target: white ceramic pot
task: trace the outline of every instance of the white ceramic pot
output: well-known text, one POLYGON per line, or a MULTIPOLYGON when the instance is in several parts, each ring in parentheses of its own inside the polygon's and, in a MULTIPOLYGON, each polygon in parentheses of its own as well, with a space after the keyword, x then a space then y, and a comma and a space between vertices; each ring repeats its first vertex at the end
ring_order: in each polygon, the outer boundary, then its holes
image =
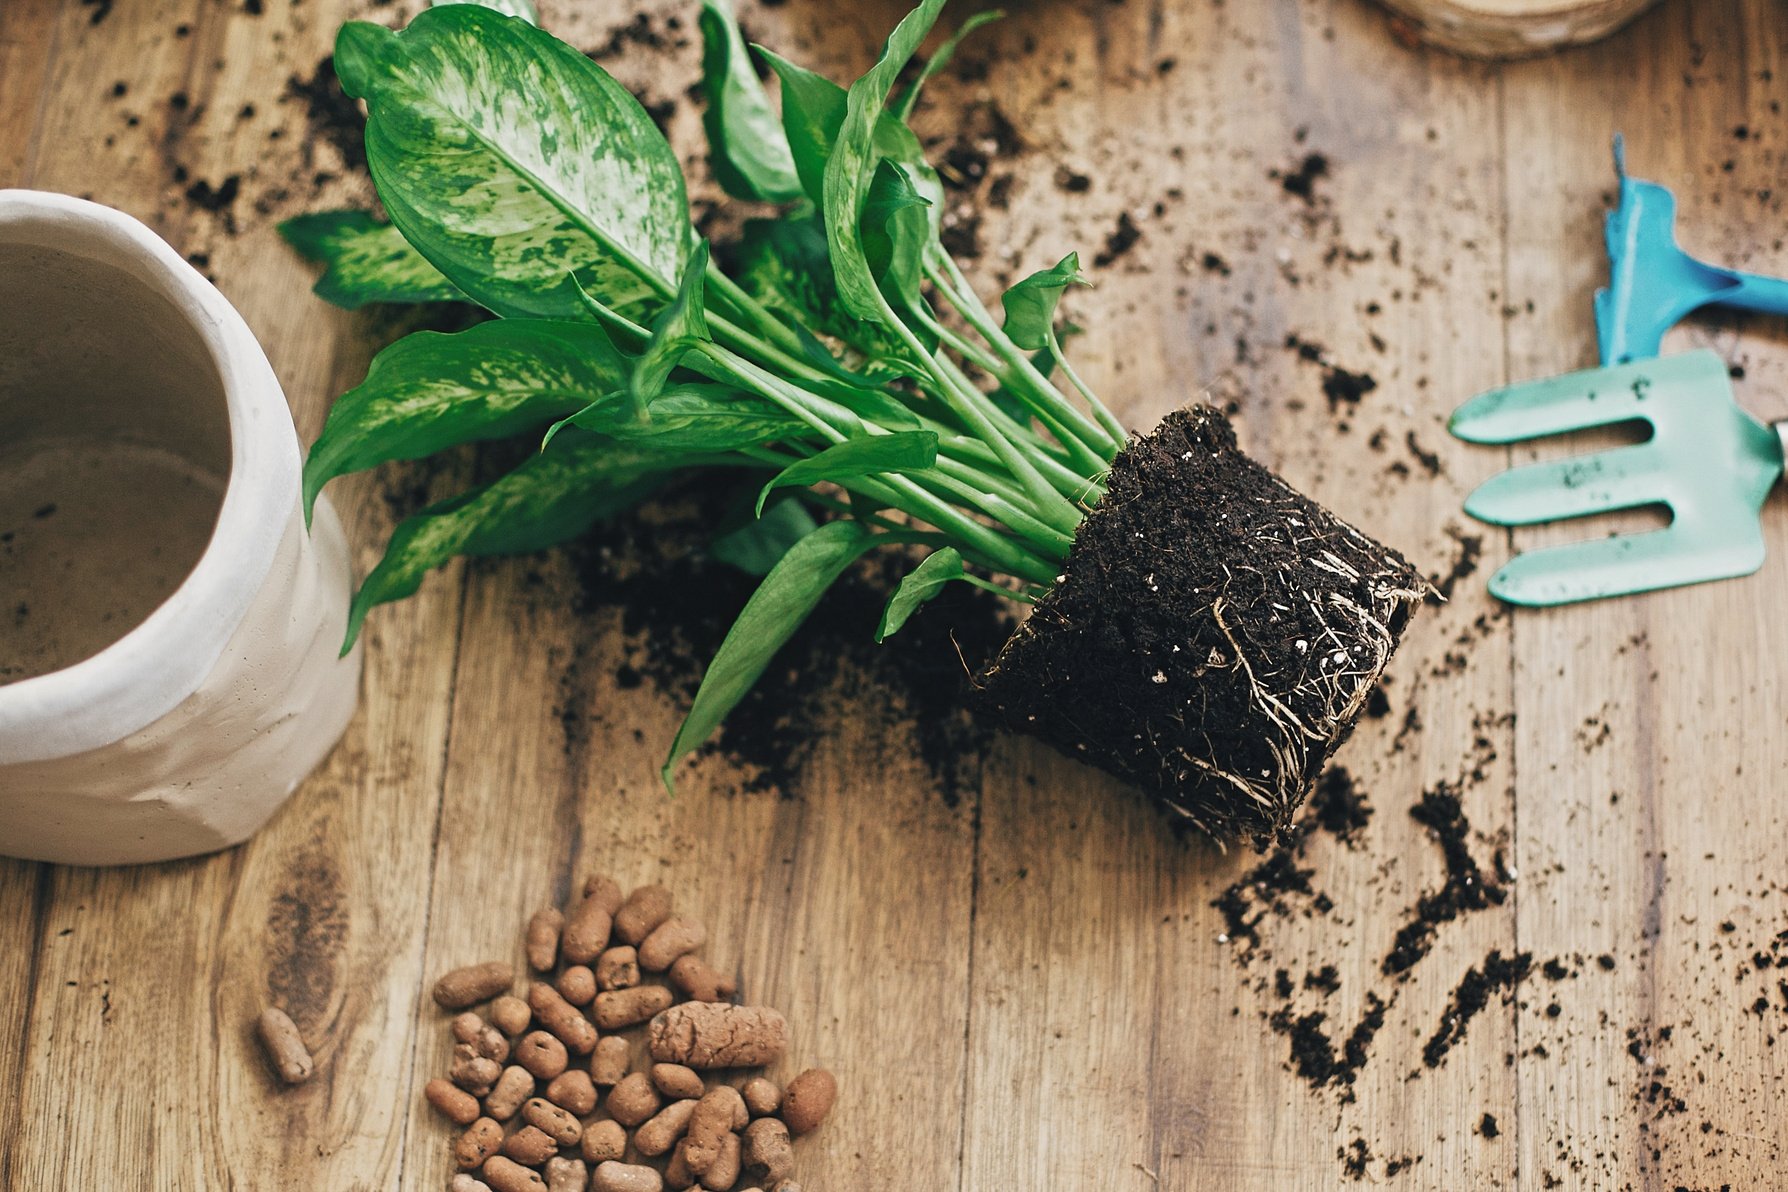
POLYGON ((219 292, 139 221, 91 202, 30 191, 0 190, 0 854, 78 864, 135 863, 203 853, 241 842, 259 828, 340 738, 358 699, 359 655, 338 658, 352 585, 341 523, 323 501, 307 534, 300 512, 300 449, 279 383, 247 325, 219 292))

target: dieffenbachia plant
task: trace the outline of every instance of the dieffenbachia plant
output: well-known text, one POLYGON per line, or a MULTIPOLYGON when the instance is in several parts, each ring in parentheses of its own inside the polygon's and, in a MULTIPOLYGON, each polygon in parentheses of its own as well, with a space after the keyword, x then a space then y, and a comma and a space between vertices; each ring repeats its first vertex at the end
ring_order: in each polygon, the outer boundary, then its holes
POLYGON ((1053 324, 1058 298, 1081 279, 1073 255, 1012 287, 998 318, 981 303, 939 239, 942 187, 904 117, 952 42, 897 96, 895 83, 945 2, 926 0, 895 29, 876 65, 848 89, 759 49, 782 83, 780 116, 763 88, 727 0, 703 6, 705 121, 715 177, 733 197, 782 205, 781 216, 748 222, 731 277, 694 233, 676 155, 639 103, 598 65, 525 18, 475 4, 436 5, 400 31, 354 21, 339 33, 334 64, 347 93, 367 101, 366 158, 390 224, 359 212, 320 213, 288 222, 287 239, 328 266, 317 292, 340 306, 465 298, 502 317, 455 334, 416 332, 379 354, 364 382, 337 401, 304 469, 306 502, 341 474, 474 441, 536 433, 542 449, 502 478, 423 511, 402 524, 353 603, 349 642, 372 606, 414 593, 424 573, 454 555, 530 551, 565 539, 635 501, 670 473, 710 466, 764 471, 756 513, 790 492, 801 503, 764 530, 783 547, 712 664, 670 753, 665 772, 711 733, 834 581, 856 558, 885 545, 927 550, 889 602, 879 633, 888 636, 946 583, 964 580, 1025 600, 1048 590, 1124 436, 1121 425, 1064 364, 1053 324))
MULTIPOLYGON (((540 448, 505 476, 426 509, 401 524, 352 605, 350 644, 372 606, 414 593, 425 573, 453 556, 528 551, 568 539, 688 468, 757 472, 754 526, 715 549, 725 557, 766 572, 707 671, 664 765, 664 775, 711 734, 838 577, 867 551, 898 546, 917 560, 890 598, 877 635, 886 638, 947 583, 968 582, 1029 602, 1059 594, 1071 546, 1103 496, 1127 433, 1064 359, 1054 320, 1063 292, 1083 281, 1072 253, 1007 290, 996 317, 940 242, 941 186, 908 122, 921 88, 956 48, 949 40, 904 86, 897 85, 946 1, 923 0, 893 31, 873 67, 847 88, 758 48, 779 83, 780 107, 766 95, 727 0, 703 3, 705 124, 714 176, 727 193, 780 211, 747 223, 724 271, 693 229, 678 159, 639 103, 597 64, 537 26, 518 0, 498 4, 437 4, 400 31, 356 21, 340 29, 334 63, 346 92, 367 103, 366 157, 389 223, 350 211, 307 216, 284 227, 296 247, 327 264, 317 292, 341 306, 463 298, 500 317, 455 334, 414 333, 379 354, 363 383, 338 400, 305 465, 307 503, 335 476, 476 441, 531 435, 540 448)), ((1306 757, 1327 754, 1272 706, 1287 777, 1235 779, 1263 805, 1301 800, 1306 757)), ((1055 743, 1156 787, 1154 776, 1059 739, 1055 743)), ((1351 680, 1321 698, 1357 714, 1351 680)), ((1002 715, 1022 726, 1040 719, 1001 702, 1002 715)), ((1119 651, 1115 669, 1155 668, 1119 651)))

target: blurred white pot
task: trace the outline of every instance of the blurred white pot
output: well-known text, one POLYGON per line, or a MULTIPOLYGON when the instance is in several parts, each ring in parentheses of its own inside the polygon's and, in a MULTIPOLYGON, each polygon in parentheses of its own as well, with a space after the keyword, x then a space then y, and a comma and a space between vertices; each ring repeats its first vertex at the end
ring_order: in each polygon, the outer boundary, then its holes
POLYGON ((352 581, 340 521, 322 501, 307 535, 299 507, 300 448, 279 383, 245 322, 216 289, 144 225, 118 211, 64 196, 0 189, 0 854, 79 864, 138 863, 208 852, 240 842, 258 829, 338 740, 356 705, 360 658, 337 658, 352 581))
POLYGON ((1386 6, 1412 21, 1421 39, 1458 53, 1485 58, 1515 58, 1531 56, 1606 36, 1654 4, 1657 0, 1381 0, 1386 6))

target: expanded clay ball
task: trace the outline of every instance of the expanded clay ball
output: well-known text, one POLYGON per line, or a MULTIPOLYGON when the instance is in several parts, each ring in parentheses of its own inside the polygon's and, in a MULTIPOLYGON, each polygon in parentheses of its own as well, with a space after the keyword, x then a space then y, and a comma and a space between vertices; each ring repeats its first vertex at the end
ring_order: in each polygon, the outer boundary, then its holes
POLYGON ((455 969, 439 979, 433 989, 432 995, 437 1004, 448 1010, 462 1010, 491 999, 509 989, 513 981, 513 968, 509 963, 493 961, 455 969))
POLYGON ((672 984, 691 1000, 706 1002, 721 1002, 729 1000, 737 991, 737 984, 732 978, 716 970, 700 957, 691 953, 680 957, 669 967, 668 976, 672 984))
POLYGON ((645 1022, 672 1006, 676 995, 668 988, 654 985, 598 993, 593 1004, 593 1012, 597 1025, 604 1031, 617 1031, 645 1022))
POLYGON ((594 1084, 600 1087, 610 1087, 616 1085, 627 1075, 631 1060, 631 1049, 626 1039, 618 1035, 608 1035, 599 1039, 591 1057, 590 1071, 594 1084))
POLYGON ((593 1112, 598 1100, 598 1095, 593 1081, 589 1073, 580 1069, 569 1069, 549 1082, 544 1094, 548 1100, 581 1117, 587 1116, 593 1112))
POLYGON ((526 1125, 505 1139, 501 1148, 503 1155, 527 1167, 538 1167, 549 1157, 557 1153, 557 1143, 547 1134, 533 1125, 526 1125))
POLYGON ((490 1021, 507 1036, 512 1039, 524 1033, 532 1021, 532 1013, 525 1001, 509 993, 496 998, 490 1005, 490 1021))
POLYGON ((501 1147, 504 1138, 502 1126, 492 1118, 484 1117, 478 1119, 454 1141, 452 1151, 455 1161, 461 1168, 470 1169, 479 1167, 501 1147))
POLYGON ((706 941, 706 928, 698 921, 684 916, 673 916, 655 929, 637 948, 640 967, 648 972, 664 972, 679 958, 703 945, 706 941))
POLYGON ((782 1098, 782 1091, 775 1083, 767 1078, 760 1076, 749 1079, 741 1089, 742 1097, 749 1111, 754 1116, 759 1117, 775 1114, 780 1107, 782 1098))
POLYGON ((771 1117, 761 1117, 747 1125, 742 1137, 743 1161, 746 1174, 768 1185, 775 1186, 788 1177, 792 1169, 793 1159, 791 1138, 785 1123, 771 1117))
POLYGON ((598 958, 595 969, 597 987, 601 992, 632 988, 640 983, 640 971, 636 949, 630 945, 620 945, 606 950, 598 958))
POLYGON ((652 1167, 641 1165, 628 1165, 610 1161, 598 1165, 592 1176, 592 1192, 661 1192, 664 1183, 658 1172, 652 1167))
POLYGON ((424 1097, 435 1109, 450 1121, 459 1126, 469 1126, 482 1115, 477 1098, 444 1079, 437 1078, 429 1080, 424 1087, 424 1097))
POLYGON ((650 1075, 655 1087, 668 1098, 700 1098, 706 1090, 701 1075, 690 1068, 676 1064, 656 1063, 651 1066, 650 1075))
POLYGON ((546 1185, 538 1173, 502 1155, 495 1155, 485 1162, 482 1173, 495 1192, 546 1192, 546 1185))
POLYGON ((516 1062, 539 1079, 550 1080, 564 1071, 568 1064, 567 1048, 559 1039, 546 1031, 536 1030, 524 1036, 513 1049, 513 1056, 516 1062))
POLYGON ((587 1162, 595 1164, 621 1159, 625 1153, 627 1145, 627 1136, 625 1130, 617 1121, 603 1120, 590 1124, 585 1130, 582 1145, 582 1155, 587 1162))
POLYGON ((587 1165, 583 1160, 557 1157, 548 1160, 544 1166, 543 1173, 548 1192, 586 1192, 589 1178, 587 1165))
POLYGON ((574 965, 564 970, 554 985, 557 991, 566 1002, 574 1006, 585 1006, 595 997, 597 990, 596 977, 591 968, 581 965, 574 965))
POLYGON ((665 1106, 636 1130, 633 1139, 634 1146, 642 1155, 655 1158, 668 1153, 686 1133, 691 1118, 698 1103, 695 1099, 682 1099, 665 1106))
POLYGON ((616 1084, 606 1100, 606 1108, 614 1120, 631 1129, 640 1125, 656 1113, 662 1107, 662 1100, 645 1073, 636 1072, 628 1075, 616 1084))
POLYGON ((530 918, 525 932, 525 951, 530 967, 537 972, 546 973, 553 969, 557 961, 564 921, 564 916, 557 908, 549 907, 535 912, 530 918))
POLYGON ((636 947, 654 930, 672 915, 673 897, 662 885, 647 885, 634 890, 614 915, 614 933, 625 943, 636 947))
POLYGON ((485 1114, 497 1120, 505 1122, 515 1117, 521 1106, 535 1092, 535 1076, 526 1069, 518 1065, 512 1065, 505 1069, 484 1101, 485 1114))
POLYGON ((782 1118, 792 1135, 799 1136, 810 1132, 818 1127, 830 1111, 836 1099, 837 1089, 836 1079, 829 1071, 822 1069, 809 1069, 790 1081, 784 1092, 782 1118))

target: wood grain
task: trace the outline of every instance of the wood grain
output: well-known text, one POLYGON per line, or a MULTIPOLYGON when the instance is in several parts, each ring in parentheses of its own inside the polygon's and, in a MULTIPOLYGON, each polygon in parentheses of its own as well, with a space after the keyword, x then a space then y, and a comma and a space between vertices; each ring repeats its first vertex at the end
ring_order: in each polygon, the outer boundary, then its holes
MULTIPOLYGON (((1173 838, 1135 795, 1028 742, 1000 741, 959 806, 942 798, 904 726, 865 714, 878 693, 843 686, 798 790, 744 795, 733 761, 705 756, 667 802, 654 773, 679 711, 673 695, 616 681, 636 648, 611 608, 583 614, 582 577, 565 554, 452 568, 371 621, 364 708, 342 749, 257 840, 222 857, 131 870, 85 871, 0 862, 0 954, 28 958, 0 975, 0 1185, 213 1188, 439 1189, 448 1135, 415 1092, 448 1058, 445 1022, 421 991, 452 964, 519 953, 520 923, 595 872, 669 884, 710 929, 709 956, 794 1025, 786 1070, 825 1063, 845 1084, 837 1115, 798 1159, 809 1188, 1269 1189, 1347 1186, 1355 1140, 1364 1181, 1414 1188, 1769 1186, 1783 1165, 1781 995, 1752 962, 1784 927, 1785 818, 1773 710, 1788 682, 1765 617, 1788 550, 1780 502, 1766 512, 1773 555, 1756 580, 1513 618, 1484 596, 1484 572, 1559 531, 1489 535, 1456 512, 1465 492, 1518 455, 1467 449, 1444 435, 1449 408, 1480 387, 1587 364, 1611 131, 1626 130, 1634 171, 1678 187, 1690 247, 1732 263, 1781 272, 1783 30, 1772 0, 1665 5, 1604 44, 1503 68, 1403 48, 1359 0, 1206 5, 1023 4, 965 51, 966 72, 937 82, 922 128, 941 148, 1003 111, 1024 141, 975 190, 983 293, 1078 248, 1100 284, 1069 299, 1082 368, 1139 428, 1194 395, 1235 405, 1244 443, 1308 491, 1444 578, 1478 539, 1480 569, 1421 617, 1393 671, 1388 705, 1340 754, 1375 810, 1352 844, 1316 830, 1295 859, 1313 883, 1239 941, 1211 902, 1260 860, 1173 838), (1410 813, 1424 790, 1457 790, 1478 865, 1511 868, 1507 901, 1438 925, 1431 952, 1401 980, 1382 972, 1396 932, 1443 877, 1442 850, 1410 813), (1318 1014, 1337 1043, 1365 1016, 1372 993, 1390 1004, 1353 1082, 1312 1090, 1272 1016, 1318 1014), (1422 1061, 1462 979, 1495 951, 1561 967, 1489 1002, 1437 1067, 1422 1061), (320 1060, 314 1084, 281 1092, 254 1051, 250 1023, 267 999, 290 1009, 320 1060), (1323 392, 1336 370, 1376 381, 1354 404, 1323 392), (1339 988, 1325 995, 1302 980, 1332 962, 1339 988)), ((285 80, 312 74, 350 0, 270 1, 263 16, 196 0, 130 0, 98 22, 80 0, 11 0, 0 7, 0 182, 89 194, 141 216, 214 275, 266 344, 305 437, 401 322, 329 311, 272 230, 284 214, 369 197, 329 150, 312 147, 285 80), (243 193, 227 214, 197 210, 181 192, 236 175, 243 193)), ((655 0, 628 6, 544 5, 548 25, 592 48, 643 12, 660 44, 618 43, 616 74, 654 100, 680 96, 698 69, 690 5, 655 0)), ((859 69, 902 3, 742 5, 751 35, 839 77, 859 69)), ((337 485, 363 568, 402 513, 470 482, 472 460, 337 485)), ((1762 320, 1711 320, 1677 339, 1710 343, 1745 371, 1740 396, 1764 415, 1788 414, 1788 338, 1762 320)), ((680 153, 699 166, 699 120, 684 103, 669 118, 680 153)))
MULTIPOLYGON (((1520 803, 1521 936, 1583 961, 1588 976, 1560 984, 1558 1019, 1538 1000, 1522 1015, 1522 1045, 1546 1047, 1554 1061, 1521 1070, 1522 1166, 1532 1177, 1598 1187, 1765 1186, 1783 1165, 1783 1063, 1776 1053, 1783 992, 1750 962, 1787 923, 1779 875, 1786 812, 1763 792, 1780 785, 1784 759, 1766 711, 1784 676, 1780 657, 1770 649, 1769 592, 1788 577, 1788 523, 1774 500, 1763 517, 1770 558, 1755 579, 1661 593, 1655 598, 1554 610, 1522 619, 1516 637, 1516 684, 1526 694, 1515 747, 1522 775, 1543 776, 1548 795, 1520 803), (1598 972, 1599 956, 1614 958, 1614 972, 1598 972)), ((1605 145, 1611 128, 1628 130, 1631 171, 1677 190, 1681 239, 1693 252, 1779 274, 1788 268, 1782 242, 1780 117, 1783 29, 1772 14, 1734 4, 1677 6, 1597 54, 1523 66, 1507 75, 1509 143, 1525 146, 1526 169, 1510 175, 1510 299, 1534 312, 1509 324, 1511 372, 1538 376, 1593 364, 1589 336, 1560 337, 1554 328, 1583 323, 1598 275, 1593 258, 1560 249, 1595 234, 1611 179, 1605 145), (1758 144, 1737 129, 1767 130, 1758 144)), ((1766 418, 1788 413, 1780 383, 1788 357, 1780 330, 1760 321, 1698 323, 1672 334, 1666 350, 1711 345, 1743 369, 1739 399, 1766 418)), ((1515 535, 1523 549, 1582 537, 1585 530, 1560 526, 1515 535)), ((1550 447, 1515 453, 1518 460, 1559 453, 1550 447)))
MULTIPOLYGON (((8 933, 27 932, 7 954, 33 958, 28 966, 7 966, 5 1004, 29 1062, 6 1065, 0 1138, 9 1188, 133 1186, 182 1189, 264 1186, 269 1179, 317 1187, 385 1190, 397 1181, 413 1012, 421 982, 422 932, 451 696, 460 601, 452 576, 374 628, 359 718, 329 763, 251 844, 214 858, 120 871, 11 866, 0 900, 8 933), (287 1008, 316 1051, 321 1074, 309 1086, 282 1093, 252 1040, 252 1019, 268 1000, 287 1008), (10 999, 13 981, 32 982, 28 1006, 10 999)), ((347 194, 281 195, 282 179, 301 175, 302 115, 278 98, 288 75, 313 69, 341 12, 322 6, 253 20, 236 11, 167 1, 119 6, 97 25, 82 5, 60 5, 53 35, 29 45, 43 73, 26 154, 9 148, 5 160, 28 164, 0 180, 90 196, 141 217, 219 280, 269 350, 306 439, 319 427, 327 397, 362 376, 371 351, 392 329, 329 311, 308 296, 308 274, 272 232, 278 213, 347 194), (232 173, 243 177, 230 222, 177 201, 184 186, 201 179, 219 185, 232 173), (258 116, 239 114, 252 96, 258 116)), ((383 487, 359 483, 340 499, 363 568, 392 521, 383 487)), ((426 475, 391 477, 396 488, 428 486, 426 475)))

